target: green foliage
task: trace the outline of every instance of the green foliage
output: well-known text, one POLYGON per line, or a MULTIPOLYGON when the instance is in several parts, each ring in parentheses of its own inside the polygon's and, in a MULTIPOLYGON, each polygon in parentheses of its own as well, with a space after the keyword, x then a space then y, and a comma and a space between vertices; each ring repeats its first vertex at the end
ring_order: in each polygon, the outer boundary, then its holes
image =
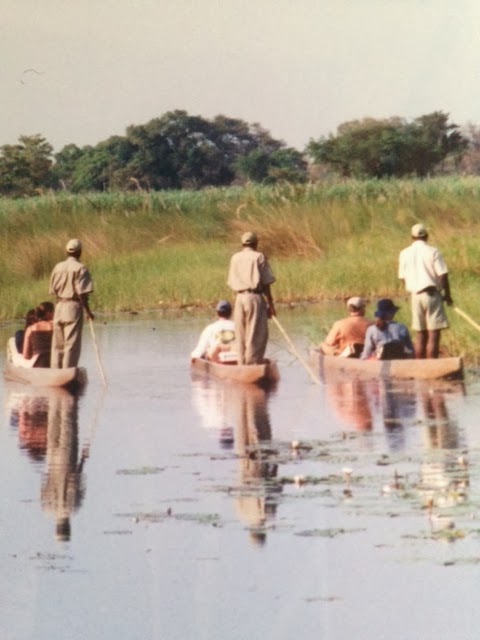
POLYGON ((377 120, 369 118, 345 123, 339 126, 337 135, 310 141, 307 151, 315 162, 329 164, 343 176, 366 177, 399 177, 408 175, 424 177, 432 173, 437 165, 447 157, 453 155, 459 161, 468 144, 456 124, 448 124, 448 115, 441 112, 434 112, 416 119, 411 123, 399 118, 377 120))
POLYGON ((0 194, 16 197, 17 196, 33 195, 42 189, 51 186, 53 182, 52 165, 52 156, 53 148, 44 138, 39 135, 20 136, 18 145, 3 145, 0 149, 0 194))
POLYGON ((273 184, 284 181, 295 183, 302 183, 306 181, 307 177, 307 164, 302 154, 293 148, 281 148, 269 153, 261 149, 256 149, 245 155, 239 157, 236 163, 236 167, 240 175, 253 182, 257 182, 267 184, 273 184))

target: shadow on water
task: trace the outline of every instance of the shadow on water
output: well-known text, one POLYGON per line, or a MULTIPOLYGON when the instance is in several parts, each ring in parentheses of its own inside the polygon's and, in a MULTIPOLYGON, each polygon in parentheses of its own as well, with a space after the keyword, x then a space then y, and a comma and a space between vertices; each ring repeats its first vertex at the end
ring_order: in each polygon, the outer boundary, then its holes
POLYGON ((78 397, 63 389, 19 390, 15 388, 9 388, 7 394, 7 407, 9 414, 9 424, 18 429, 19 446, 35 464, 42 464, 43 469, 42 474, 40 498, 42 509, 54 517, 56 540, 67 541, 71 539, 71 516, 81 506, 85 492, 83 477, 83 467, 89 453, 88 446, 79 451, 78 421, 78 397))

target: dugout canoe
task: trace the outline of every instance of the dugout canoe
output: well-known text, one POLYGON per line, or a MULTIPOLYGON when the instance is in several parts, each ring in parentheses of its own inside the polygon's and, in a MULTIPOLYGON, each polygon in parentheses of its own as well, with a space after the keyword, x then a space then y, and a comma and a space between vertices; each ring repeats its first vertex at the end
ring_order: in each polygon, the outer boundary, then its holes
POLYGON ((321 377, 324 373, 335 372, 361 377, 376 378, 417 379, 425 380, 434 379, 463 379, 463 361, 461 357, 449 357, 434 359, 418 359, 390 360, 361 360, 357 358, 348 358, 325 355, 318 349, 311 349, 310 354, 310 364, 314 371, 318 372, 321 377))
POLYGON ((223 380, 230 380, 236 382, 263 385, 272 385, 279 381, 279 370, 276 362, 272 360, 266 360, 261 364, 248 365, 226 364, 209 361, 202 358, 198 358, 191 362, 192 372, 193 372, 223 380))
POLYGON ((12 363, 7 361, 5 365, 4 376, 6 380, 36 387, 51 387, 64 388, 72 390, 78 389, 82 387, 86 384, 87 378, 86 370, 81 367, 75 367, 62 369, 44 368, 45 367, 31 368, 17 366, 12 363))
POLYGON ((60 369, 33 366, 35 359, 27 360, 16 350, 14 339, 10 338, 7 344, 7 356, 4 371, 4 376, 5 380, 31 386, 38 387, 63 388, 73 391, 80 389, 87 383, 87 376, 86 369, 81 367, 75 367, 60 369))

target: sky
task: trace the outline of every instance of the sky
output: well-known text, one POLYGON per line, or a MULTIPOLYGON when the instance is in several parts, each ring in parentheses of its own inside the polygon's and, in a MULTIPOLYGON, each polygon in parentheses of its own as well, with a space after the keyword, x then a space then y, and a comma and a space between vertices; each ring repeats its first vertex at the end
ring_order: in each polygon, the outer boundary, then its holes
POLYGON ((302 151, 309 140, 335 133, 340 123, 365 117, 384 118, 400 115, 408 120, 438 110, 448 113, 455 124, 480 123, 480 1, 474 0, 32 0, 1 0, 0 23, 0 145, 15 143, 20 135, 42 134, 58 152, 65 144, 94 145, 112 135, 124 135, 128 125, 143 124, 175 108, 208 118, 221 114, 260 124, 289 145, 302 151))

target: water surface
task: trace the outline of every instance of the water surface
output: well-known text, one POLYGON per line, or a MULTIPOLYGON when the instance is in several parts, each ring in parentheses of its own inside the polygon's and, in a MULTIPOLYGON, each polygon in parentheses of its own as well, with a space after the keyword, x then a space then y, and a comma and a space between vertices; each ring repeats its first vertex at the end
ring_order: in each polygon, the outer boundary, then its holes
MULTIPOLYGON (((155 639, 337 638, 476 638, 480 616, 476 602, 480 557, 478 383, 472 378, 465 383, 426 384, 344 380, 315 385, 273 328, 268 354, 280 360, 281 381, 273 392, 191 377, 188 356, 207 317, 166 318, 152 315, 94 325, 109 385, 103 390, 91 341, 86 333, 82 359, 89 372, 89 385, 78 399, 65 392, 42 392, 5 383, 0 389, 4 411, 0 430, 2 499, 0 514, 0 545, 3 573, 0 590, 0 632, 5 640, 155 639)), ((308 351, 307 326, 313 319, 285 311, 280 319, 302 353, 308 351)), ((4 342, 13 328, 3 328, 4 342)))

